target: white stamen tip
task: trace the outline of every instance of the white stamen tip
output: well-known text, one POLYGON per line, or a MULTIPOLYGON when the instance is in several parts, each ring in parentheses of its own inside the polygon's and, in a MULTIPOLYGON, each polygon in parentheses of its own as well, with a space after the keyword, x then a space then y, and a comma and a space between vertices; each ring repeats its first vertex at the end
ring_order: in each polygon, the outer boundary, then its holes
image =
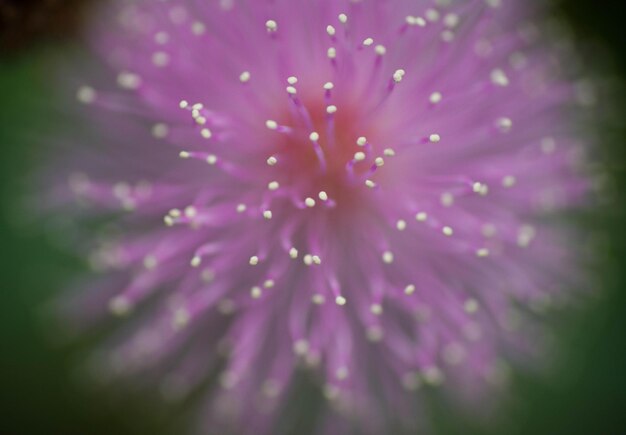
POLYGON ((250 265, 254 266, 259 264, 259 257, 257 256, 252 256, 251 258, 250 256, 249 263, 250 265))
POLYGON ((406 229, 407 225, 406 221, 401 219, 396 222, 396 229, 399 231, 403 231, 406 229))
POLYGON ((274 156, 270 156, 266 161, 269 166, 273 166, 276 165, 278 161, 276 157, 274 156))
POLYGON ((241 83, 246 83, 250 80, 251 76, 250 72, 249 71, 245 71, 240 74, 239 79, 241 83))
POLYGON ((307 197, 305 200, 305 205, 310 208, 314 207, 316 203, 314 199, 313 198, 307 197))
POLYGON ((334 105, 330 105, 326 107, 326 112, 329 114, 333 114, 337 112, 337 107, 334 105))
POLYGON ((385 251, 382 255, 382 259, 385 264, 389 264, 393 263, 394 259, 394 257, 393 253, 389 251, 385 251))
POLYGON ((415 285, 411 284, 409 284, 404 288, 404 292, 406 295, 410 295, 414 293, 416 289, 415 285))
POLYGON ((357 161, 362 161, 366 158, 365 153, 362 152, 358 152, 354 154, 354 160, 357 161))
POLYGON ((320 137, 318 132, 312 132, 311 134, 310 132, 309 139, 312 141, 318 141, 320 137))
POLYGON ((490 75, 491 82, 495 85, 502 87, 505 87, 509 85, 509 80, 506 74, 503 70, 498 68, 493 70, 490 75))
POLYGON ((431 134, 429 137, 429 141, 432 143, 436 143, 440 142, 441 138, 439 134, 431 134))
POLYGON ((382 305, 378 304, 373 304, 370 306, 370 310, 372 314, 377 315, 377 316, 382 314, 383 310, 382 305))
POLYGON ((392 77, 394 82, 399 83, 401 82, 405 74, 405 70, 401 69, 399 69, 395 71, 392 77))
POLYGON ((274 20, 267 20, 265 24, 266 28, 268 32, 276 32, 278 27, 277 22, 274 20))
POLYGON ((276 130, 278 127, 278 125, 276 121, 271 120, 267 120, 265 124, 268 129, 272 130, 276 130))
POLYGON ((362 146, 366 145, 367 141, 366 137, 362 137, 364 136, 360 137, 359 137, 356 142, 358 146, 362 146))
POLYGON ((280 186, 278 182, 276 181, 272 181, 268 183, 268 189, 272 191, 273 191, 277 190, 280 186))
POLYGON ((319 199, 323 201, 327 201, 328 200, 328 196, 326 192, 324 191, 320 191, 318 195, 319 199))
POLYGON ((441 93, 439 92, 434 92, 430 95, 429 100, 431 104, 437 104, 441 101, 443 97, 441 93))
POLYGON ((270 210, 265 210, 263 213, 263 217, 268 220, 272 219, 272 211, 270 210))
POLYGON ((340 306, 342 306, 346 304, 346 298, 342 296, 337 296, 335 299, 336 304, 340 306))
POLYGON ((448 226, 444 226, 442 229, 442 233, 447 236, 451 236, 453 234, 453 230, 452 228, 448 226))

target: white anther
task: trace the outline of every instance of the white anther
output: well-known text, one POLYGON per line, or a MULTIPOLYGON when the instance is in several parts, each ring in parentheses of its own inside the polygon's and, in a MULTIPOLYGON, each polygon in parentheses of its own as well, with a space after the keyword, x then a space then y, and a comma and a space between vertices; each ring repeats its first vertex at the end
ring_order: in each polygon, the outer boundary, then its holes
POLYGON ((186 109, 189 105, 189 103, 185 100, 181 100, 179 103, 179 107, 182 109, 186 109))
POLYGON ((399 69, 394 72, 392 77, 394 81, 394 82, 399 83, 401 82, 405 74, 405 70, 401 69, 399 69))
POLYGON ((293 248, 290 248, 289 253, 290 258, 295 259, 298 257, 298 251, 295 247, 291 247, 293 248))
POLYGON ((217 156, 213 154, 211 154, 207 156, 206 161, 209 165, 215 165, 217 161, 217 156))
POLYGON ((278 125, 276 121, 271 120, 267 120, 265 124, 268 129, 272 130, 276 130, 278 127, 278 125))
POLYGON ((384 164, 385 163, 383 158, 381 157, 377 157, 375 160, 375 165, 378 167, 382 167, 384 164))
POLYGON ((266 161, 269 166, 273 166, 276 165, 278 161, 276 157, 274 156, 270 156, 266 161))
POLYGON ((245 204, 241 203, 237 205, 236 209, 237 213, 242 213, 246 211, 247 207, 245 204))
POLYGON ((191 28, 192 33, 197 36, 204 34, 206 31, 206 27, 204 23, 195 21, 197 22, 192 23, 191 28))
POLYGON ((153 53, 152 58, 152 62, 155 66, 159 67, 163 67, 167 65, 169 63, 170 59, 170 58, 169 54, 165 52, 160 51, 158 52, 153 53))
POLYGON ((276 32, 278 27, 277 22, 274 20, 267 20, 265 24, 267 31, 271 33, 272 32, 276 32))
POLYGON ((407 295, 411 295, 415 292, 416 288, 415 285, 411 284, 408 284, 404 289, 404 293, 407 295))
POLYGON ((143 260, 143 264, 146 269, 151 270, 155 269, 158 264, 158 262, 157 258, 153 255, 147 255, 143 260))
POLYGON ((334 88, 334 84, 331 82, 326 82, 323 87, 326 90, 332 90, 334 88))
POLYGON ((191 266, 194 267, 199 267, 201 263, 201 257, 196 255, 197 256, 194 256, 190 262, 191 266))
POLYGON ((264 211, 263 212, 263 217, 268 220, 272 219, 272 211, 270 210, 266 210, 264 211))
POLYGON ((308 266, 311 266, 313 263, 313 256, 310 254, 306 254, 303 258, 303 263, 308 266))
POLYGON ((407 225, 406 221, 401 219, 396 222, 396 229, 399 231, 403 231, 406 229, 407 225))
POLYGON ((112 314, 119 316, 123 316, 129 313, 132 309, 132 305, 128 298, 122 295, 119 295, 112 298, 109 302, 108 307, 112 314))
POLYGON ((338 19, 342 24, 346 24, 348 20, 348 18, 346 14, 344 13, 342 13, 338 15, 338 19))
POLYGON ((441 101, 443 97, 441 93, 439 92, 434 92, 430 95, 429 100, 431 104, 437 104, 441 101))
POLYGON ((374 41, 373 38, 369 37, 362 42, 362 45, 367 47, 373 45, 374 41))
POLYGON ((287 82, 292 86, 298 83, 298 78, 294 76, 291 76, 287 78, 287 82))
POLYGON ((311 132, 309 136, 309 139, 314 142, 319 140, 320 136, 319 133, 315 132, 311 132))
POLYGON ((503 133, 508 133, 511 129, 513 125, 513 123, 511 119, 506 117, 501 117, 496 120, 496 127, 503 133))
POLYGON ((481 248, 476 251, 477 258, 478 257, 487 257, 489 254, 489 250, 486 248, 481 248))
POLYGON ((368 179, 369 180, 365 180, 365 185, 370 188, 374 188, 376 185, 377 184, 373 181, 368 179))
POLYGON ((141 79, 139 75, 133 73, 127 72, 121 72, 117 77, 117 83, 121 88, 130 90, 134 90, 138 88, 141 83, 141 79))
POLYGON ((377 315, 377 316, 382 314, 383 312, 383 310, 382 305, 378 304, 373 304, 370 306, 370 310, 372 314, 377 315))
POLYGON ((336 304, 342 306, 346 304, 346 298, 342 296, 337 296, 335 299, 336 304))
POLYGON ((298 339, 293 345, 293 350, 296 355, 302 356, 306 355, 309 349, 309 344, 307 340, 303 339, 298 339))
POLYGON ((249 260, 249 264, 253 266, 258 265, 259 261, 259 257, 257 256, 251 256, 249 260))
POLYGON ((362 161, 366 158, 365 153, 359 151, 354 154, 354 160, 357 161, 362 161))
POLYGON ((329 25, 326 27, 326 31, 329 36, 334 36, 336 34, 336 30, 333 25, 329 25))
POLYGON ((268 288, 273 288, 275 285, 275 281, 272 279, 266 279, 263 284, 263 287, 268 288))
POLYGON ((470 298, 465 301, 464 306, 464 310, 468 313, 476 313, 479 308, 479 304, 477 300, 473 298, 470 298))
POLYGON ((190 158, 191 154, 187 151, 180 151, 179 153, 179 157, 183 159, 185 159, 190 158))
POLYGON ((210 129, 206 128, 203 128, 201 131, 201 136, 205 139, 209 139, 212 137, 212 133, 210 129))
POLYGON ((336 57, 337 51, 336 53, 336 48, 332 47, 329 47, 327 51, 327 57, 331 59, 335 59, 336 57))
POLYGON ((252 298, 257 299, 261 297, 262 295, 262 290, 261 288, 257 286, 253 286, 250 291, 251 296, 252 298))
POLYGON ((286 89, 287 93, 291 95, 293 95, 297 94, 297 91, 295 87, 291 86, 287 86, 286 89))
POLYGON ((376 54, 380 56, 382 56, 386 54, 386 47, 383 45, 379 45, 376 45, 374 49, 376 54))
POLYGON ((337 112, 337 107, 334 105, 330 105, 326 107, 326 112, 329 114, 333 114, 337 112))
POLYGON ((268 189, 272 191, 273 191, 277 190, 280 186, 278 182, 276 181, 272 181, 268 183, 268 189))
POLYGON ((310 197, 307 197, 305 200, 305 205, 310 208, 314 207, 316 203, 314 199, 310 197))
POLYGON ((385 150, 384 148, 383 154, 388 157, 392 157, 395 156, 395 150, 394 150, 391 148, 386 148, 385 150))
POLYGON ((511 175, 506 175, 508 176, 503 177, 502 182, 502 186, 506 188, 509 188, 514 186, 516 182, 516 178, 515 177, 511 175))
POLYGON ((453 194, 449 192, 445 192, 441 194, 440 199, 441 204, 445 207, 449 207, 453 205, 454 203, 454 199, 455 199, 453 194))
POLYGON ((436 143, 440 142, 441 138, 439 134, 431 134, 429 137, 429 141, 432 143, 436 143))
POLYGON ((249 81, 251 77, 251 73, 249 71, 245 71, 241 73, 239 77, 240 82, 245 83, 249 81))
POLYGON ((491 71, 490 75, 490 79, 493 84, 498 86, 505 87, 509 85, 509 80, 505 72, 501 69, 498 68, 491 71))
POLYGON ((325 299, 324 295, 320 294, 314 294, 312 297, 312 302, 317 305, 321 305, 325 303, 325 299))
POLYGON ((382 255, 382 259, 385 264, 389 264, 393 263, 394 259, 394 257, 393 253, 389 251, 385 251, 382 255))
POLYGON ((448 226, 444 226, 442 229, 442 233, 447 236, 449 236, 453 235, 453 230, 452 228, 448 226))
POLYGON ((328 196, 326 192, 324 191, 320 191, 318 195, 319 199, 323 201, 327 201, 328 200, 328 196))
POLYGON ((357 145, 362 147, 362 146, 366 145, 367 141, 366 137, 365 137, 362 136, 358 138, 356 142, 357 145))
POLYGON ((96 98, 96 91, 92 87, 88 86, 82 86, 77 89, 76 97, 78 101, 84 104, 90 104, 94 102, 96 98))
POLYGON ((166 137, 169 131, 169 126, 168 128, 167 124, 162 123, 158 123, 153 125, 151 132, 152 136, 158 139, 162 139, 166 137))
POLYGON ((423 212, 419 212, 415 215, 415 219, 420 222, 423 222, 427 220, 427 213, 423 212))
POLYGON ((312 260, 313 264, 320 265, 322 261, 321 262, 321 258, 317 255, 312 255, 312 260))

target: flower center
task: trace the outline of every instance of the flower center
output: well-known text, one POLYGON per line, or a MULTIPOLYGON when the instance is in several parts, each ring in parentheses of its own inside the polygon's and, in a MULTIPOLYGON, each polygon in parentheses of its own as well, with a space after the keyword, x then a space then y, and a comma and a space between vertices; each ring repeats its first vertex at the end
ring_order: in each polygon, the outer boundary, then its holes
POLYGON ((276 165, 276 174, 281 186, 289 186, 310 208, 321 201, 337 211, 358 209, 357 204, 362 203, 363 197, 369 194, 368 190, 377 188, 378 168, 385 163, 382 150, 367 139, 370 135, 374 136, 377 130, 375 122, 366 123, 366 109, 358 105, 356 100, 346 97, 337 102, 330 98, 330 89, 326 89, 326 98, 320 98, 319 93, 315 95, 301 94, 290 94, 291 103, 288 111, 284 111, 277 120, 268 121, 267 127, 281 133, 274 142, 273 153, 268 162, 271 166, 276 165))

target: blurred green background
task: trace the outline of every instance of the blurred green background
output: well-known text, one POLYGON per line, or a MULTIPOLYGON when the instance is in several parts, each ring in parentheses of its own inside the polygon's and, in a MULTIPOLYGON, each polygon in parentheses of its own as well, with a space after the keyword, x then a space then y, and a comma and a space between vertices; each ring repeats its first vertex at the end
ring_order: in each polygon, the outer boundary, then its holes
MULTIPOLYGON (((22 198, 28 188, 27 181, 49 140, 47 135, 63 117, 51 97, 56 77, 51 65, 72 51, 74 35, 69 31, 78 20, 66 17, 67 10, 46 15, 45 2, 13 2, 12 8, 31 3, 29 12, 5 9, 7 0, 0 0, 0 49, 0 290, 0 433, 9 435, 38 434, 175 434, 172 423, 177 412, 124 393, 89 388, 77 381, 76 368, 82 354, 81 346, 58 343, 44 314, 45 305, 81 267, 80 262, 54 246, 40 225, 24 217, 22 198), (28 17, 34 10, 39 17, 32 24, 28 17)), ((553 370, 543 376, 516 375, 514 381, 515 402, 506 418, 484 429, 465 417, 451 418, 445 406, 433 404, 440 432, 447 434, 626 434, 626 154, 625 111, 613 109, 603 115, 600 158, 606 165, 609 176, 610 201, 581 222, 587 229, 603 231, 607 240, 599 254, 601 266, 598 272, 597 290, 602 297, 588 307, 559 320, 559 337, 563 350, 553 370)), ((626 4, 616 1, 569 0, 562 3, 560 9, 575 31, 580 44, 605 47, 608 60, 622 85, 626 76, 626 4)), ((624 94, 615 87, 615 98, 618 102, 624 94)), ((77 2, 72 0, 69 11, 75 11, 77 2)), ((587 57, 594 64, 594 53, 587 57)))

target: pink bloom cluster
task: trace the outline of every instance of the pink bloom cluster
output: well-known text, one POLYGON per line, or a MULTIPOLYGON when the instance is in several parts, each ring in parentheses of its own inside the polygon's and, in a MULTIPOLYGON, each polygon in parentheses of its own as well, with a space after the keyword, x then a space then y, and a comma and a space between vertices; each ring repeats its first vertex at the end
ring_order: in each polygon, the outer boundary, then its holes
POLYGON ((566 109, 575 103, 575 85, 559 76, 559 62, 541 41, 537 28, 525 20, 526 0, 190 0, 121 1, 100 11, 93 24, 93 43, 102 61, 76 93, 89 117, 92 140, 73 148, 68 187, 56 191, 56 201, 79 212, 82 219, 107 222, 88 261, 99 274, 77 300, 77 316, 99 323, 109 313, 130 318, 97 358, 101 370, 157 385, 167 398, 184 397, 215 377, 218 383, 208 390, 201 432, 272 433, 283 405, 299 393, 291 387, 301 368, 309 368, 333 411, 342 416, 319 424, 323 433, 345 433, 342 423, 380 434, 391 417, 419 426, 421 393, 436 386, 458 399, 481 400, 506 379, 506 360, 520 361, 537 352, 543 329, 536 316, 558 297, 576 265, 563 231, 546 221, 546 215, 572 207, 585 192, 586 180, 575 171, 580 150, 566 109))

